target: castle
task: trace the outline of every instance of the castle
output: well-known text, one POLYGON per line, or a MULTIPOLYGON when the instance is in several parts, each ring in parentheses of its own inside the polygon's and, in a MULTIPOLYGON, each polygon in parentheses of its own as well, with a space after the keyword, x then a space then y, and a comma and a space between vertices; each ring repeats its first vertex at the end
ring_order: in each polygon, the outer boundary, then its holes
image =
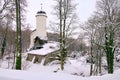
POLYGON ((48 41, 47 38, 46 23, 47 18, 46 13, 47 12, 40 10, 42 11, 38 11, 36 15, 36 28, 33 32, 32 30, 31 36, 30 49, 30 50, 27 55, 27 60, 32 62, 35 63, 41 63, 45 65, 46 64, 54 60, 55 60, 55 58, 59 53, 59 44, 58 42, 48 41))

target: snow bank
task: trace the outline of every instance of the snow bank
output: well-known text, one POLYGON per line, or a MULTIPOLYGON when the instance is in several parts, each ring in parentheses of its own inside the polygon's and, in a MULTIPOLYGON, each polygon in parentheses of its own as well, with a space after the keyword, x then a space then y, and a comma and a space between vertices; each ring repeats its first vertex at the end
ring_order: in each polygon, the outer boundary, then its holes
POLYGON ((75 80, 80 78, 76 76, 73 76, 65 74, 58 73, 46 72, 36 72, 34 73, 30 71, 26 71, 12 70, 0 69, 0 80, 3 76, 5 78, 3 80, 13 79, 14 80, 14 79, 17 80, 75 80))
POLYGON ((99 76, 85 77, 76 76, 68 74, 63 73, 59 73, 45 72, 47 71, 43 72, 44 71, 38 72, 24 71, 14 70, 0 69, 0 80, 120 80, 120 76, 119 76, 120 74, 120 70, 117 71, 113 74, 108 74, 103 76, 99 76))

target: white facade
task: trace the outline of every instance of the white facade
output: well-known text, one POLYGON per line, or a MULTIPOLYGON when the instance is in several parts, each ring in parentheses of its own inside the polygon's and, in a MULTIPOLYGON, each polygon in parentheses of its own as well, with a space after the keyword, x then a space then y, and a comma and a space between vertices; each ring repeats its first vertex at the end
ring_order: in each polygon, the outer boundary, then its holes
POLYGON ((30 47, 30 48, 34 46, 34 39, 38 36, 42 39, 47 39, 46 25, 46 21, 47 17, 45 12, 44 14, 42 10, 42 13, 41 11, 37 13, 36 18, 36 30, 31 33, 30 47))

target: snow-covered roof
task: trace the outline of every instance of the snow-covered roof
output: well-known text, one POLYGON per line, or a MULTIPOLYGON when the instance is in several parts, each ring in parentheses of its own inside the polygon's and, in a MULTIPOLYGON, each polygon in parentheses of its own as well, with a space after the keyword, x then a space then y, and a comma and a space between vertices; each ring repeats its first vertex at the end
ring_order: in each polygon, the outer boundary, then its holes
POLYGON ((27 53, 29 54, 33 54, 42 55, 46 55, 56 51, 59 50, 59 42, 49 42, 45 44, 44 43, 43 48, 35 50, 32 50, 27 53))

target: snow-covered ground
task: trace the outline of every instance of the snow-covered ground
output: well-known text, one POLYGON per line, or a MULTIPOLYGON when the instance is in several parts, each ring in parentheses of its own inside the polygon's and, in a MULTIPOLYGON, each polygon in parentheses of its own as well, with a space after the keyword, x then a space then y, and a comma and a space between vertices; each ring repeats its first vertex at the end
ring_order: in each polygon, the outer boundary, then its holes
POLYGON ((120 69, 117 70, 113 73, 115 74, 106 74, 102 76, 91 76, 91 77, 89 76, 90 66, 89 64, 85 62, 85 58, 83 57, 80 58, 76 60, 74 59, 68 59, 67 63, 65 64, 65 68, 62 72, 60 69, 60 65, 56 63, 58 62, 57 61, 53 62, 46 66, 40 65, 42 64, 37 64, 29 63, 29 68, 25 70, 13 70, 0 68, 0 80, 120 80, 120 69), (84 77, 81 76, 86 76, 84 77))
MULTIPOLYGON (((120 70, 115 71, 115 73, 113 74, 107 74, 102 76, 98 76, 86 77, 82 77, 68 74, 61 72, 55 73, 48 71, 42 71, 44 70, 38 71, 24 71, 14 70, 0 69, 0 80, 120 80, 120 70)), ((41 68, 40 66, 39 68, 41 68)))
MULTIPOLYGON (((64 70, 62 71, 60 70, 60 66, 59 61, 54 61, 45 66, 42 65, 42 63, 34 64, 31 62, 26 61, 26 53, 23 57, 23 65, 22 65, 24 70, 11 70, 11 69, 13 65, 13 59, 11 58, 7 60, 6 58, 7 56, 2 60, 0 60, 0 80, 120 80, 120 62, 116 62, 114 66, 115 66, 115 69, 114 74, 106 74, 105 70, 101 72, 105 72, 105 74, 103 73, 105 75, 99 76, 89 76, 90 74, 90 64, 85 62, 87 61, 86 60, 87 56, 80 56, 76 58, 67 58, 66 62, 64 66, 64 70)), ((102 63, 103 64, 105 65, 106 63, 106 59, 103 58, 102 63)))

